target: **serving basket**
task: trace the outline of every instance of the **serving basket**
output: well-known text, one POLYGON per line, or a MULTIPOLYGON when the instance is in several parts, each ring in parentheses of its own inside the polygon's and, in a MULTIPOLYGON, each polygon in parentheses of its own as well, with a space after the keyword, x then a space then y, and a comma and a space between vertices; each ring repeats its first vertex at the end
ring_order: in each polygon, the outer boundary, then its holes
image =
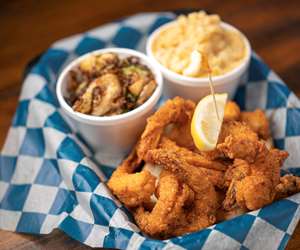
MULTIPOLYGON (((73 59, 87 52, 106 47, 124 47, 144 51, 147 37, 153 30, 176 17, 176 13, 171 12, 141 13, 56 42, 27 68, 18 106, 0 156, 0 229, 33 234, 48 234, 57 227, 73 238, 89 246, 124 249, 284 249, 298 222, 300 214, 300 193, 284 199, 263 208, 217 224, 197 232, 163 241, 152 239, 142 234, 127 209, 114 197, 106 186, 106 182, 118 163, 104 158, 87 145, 75 128, 63 116, 55 95, 55 86, 57 78, 62 69, 73 59)), ((265 110, 269 118, 275 147, 289 151, 290 155, 282 168, 282 172, 300 175, 300 102, 279 77, 253 52, 247 81, 239 86, 235 99, 243 110, 252 110, 259 108, 265 110)))

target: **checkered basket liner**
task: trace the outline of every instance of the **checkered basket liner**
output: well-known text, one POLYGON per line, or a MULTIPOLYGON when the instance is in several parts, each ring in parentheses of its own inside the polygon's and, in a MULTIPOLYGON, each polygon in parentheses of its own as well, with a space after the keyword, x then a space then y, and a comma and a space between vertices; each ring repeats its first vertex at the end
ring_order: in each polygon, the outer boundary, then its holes
MULTIPOLYGON (((124 249, 284 249, 299 219, 300 211, 300 195, 298 194, 276 202, 261 209, 212 226, 201 231, 163 241, 149 238, 141 233, 128 212, 109 191, 105 183, 116 166, 103 165, 104 160, 98 157, 63 116, 55 95, 55 86, 57 78, 62 69, 73 59, 87 52, 106 47, 125 47, 144 51, 147 37, 157 27, 173 19, 176 14, 166 12, 162 13, 144 13, 132 16, 62 40, 53 44, 30 70, 24 80, 18 107, 0 156, 0 229, 36 234, 47 234, 57 227, 73 238, 89 246, 124 249)), ((291 154, 286 161, 282 171, 300 175, 300 101, 265 63, 253 53, 247 83, 240 85, 235 99, 243 109, 252 110, 258 107, 264 109, 270 118, 272 133, 276 147, 286 150, 291 154)))

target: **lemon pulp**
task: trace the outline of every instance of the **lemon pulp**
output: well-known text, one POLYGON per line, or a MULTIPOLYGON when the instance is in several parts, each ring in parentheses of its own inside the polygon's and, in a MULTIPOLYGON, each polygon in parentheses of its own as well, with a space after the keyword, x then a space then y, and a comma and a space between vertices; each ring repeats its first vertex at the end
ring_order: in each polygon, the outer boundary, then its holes
POLYGON ((191 131, 192 137, 197 148, 202 151, 207 151, 211 150, 215 148, 217 143, 223 120, 224 114, 224 110, 226 103, 228 95, 225 93, 221 94, 215 94, 216 104, 216 108, 213 99, 213 95, 209 95, 200 100, 197 106, 193 115, 191 126, 191 131), (217 107, 217 112, 215 111, 217 107))

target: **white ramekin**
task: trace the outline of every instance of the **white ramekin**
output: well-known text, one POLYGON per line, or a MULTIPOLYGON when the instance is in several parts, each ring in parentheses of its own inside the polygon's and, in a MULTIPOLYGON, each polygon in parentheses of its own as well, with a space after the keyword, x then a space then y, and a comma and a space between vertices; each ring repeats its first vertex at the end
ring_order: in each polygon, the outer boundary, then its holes
MULTIPOLYGON (((164 88, 163 92, 166 98, 171 98, 178 95, 185 98, 191 99, 195 101, 199 101, 202 97, 210 93, 209 83, 209 79, 207 77, 199 78, 190 77, 179 74, 174 72, 170 70, 160 63, 155 57, 152 51, 152 46, 153 42, 156 38, 162 31, 167 29, 174 24, 175 20, 160 27, 153 32, 149 37, 147 41, 146 48, 146 52, 149 57, 156 63, 163 74, 164 78, 164 88)), ((251 54, 251 49, 250 44, 247 38, 238 30, 234 27, 226 23, 222 22, 221 24, 225 29, 237 31, 242 37, 244 41, 246 50, 246 55, 242 63, 232 70, 220 76, 214 76, 212 77, 214 88, 217 93, 221 93, 225 92, 228 93, 230 98, 232 98, 240 82, 246 77, 250 60, 251 54)))
POLYGON ((145 55, 139 52, 133 50, 120 48, 108 48, 94 51, 86 54, 76 59, 64 68, 57 81, 56 92, 58 100, 64 113, 78 130, 83 137, 94 150, 108 157, 120 158, 126 154, 133 146, 136 142, 145 125, 147 117, 153 113, 155 106, 159 100, 162 92, 163 78, 158 66, 145 55), (139 58, 141 63, 147 66, 152 72, 157 83, 157 87, 152 95, 144 104, 133 110, 123 114, 113 116, 101 117, 84 114, 74 111, 67 103, 65 99, 68 74, 70 70, 77 66, 83 59, 91 55, 95 55, 104 53, 111 52, 118 54, 120 58, 131 56, 135 56, 139 58))

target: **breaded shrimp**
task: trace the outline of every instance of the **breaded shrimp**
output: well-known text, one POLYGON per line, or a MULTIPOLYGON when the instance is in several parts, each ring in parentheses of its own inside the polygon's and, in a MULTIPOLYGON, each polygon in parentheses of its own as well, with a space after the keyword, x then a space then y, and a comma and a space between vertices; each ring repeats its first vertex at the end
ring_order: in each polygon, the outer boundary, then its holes
POLYGON ((269 122, 265 114, 262 110, 258 109, 252 112, 242 112, 241 115, 241 121, 245 122, 254 132, 258 134, 259 137, 265 140, 269 138, 270 137, 270 133, 269 122))
POLYGON ((187 149, 188 148, 178 146, 175 142, 166 137, 162 137, 161 141, 159 145, 159 148, 176 152, 180 155, 180 158, 182 158, 187 161, 187 163, 194 166, 199 167, 216 170, 221 171, 226 171, 227 167, 223 164, 221 162, 208 160, 204 156, 200 154, 187 149))
POLYGON ((275 193, 275 188, 278 184, 280 180, 280 168, 284 161, 288 156, 287 152, 276 149, 268 150, 263 142, 261 143, 258 155, 253 163, 249 163, 245 160, 237 159, 234 162, 233 169, 230 169, 231 173, 225 176, 232 178, 224 201, 223 206, 227 211, 237 206, 251 210, 254 210, 262 207, 270 203, 274 200, 276 192, 275 193))
POLYGON ((191 150, 195 150, 196 148, 191 133, 191 124, 192 116, 186 121, 187 122, 182 124, 178 123, 173 125, 170 131, 165 134, 166 136, 167 137, 173 141, 176 142, 177 145, 191 150))
POLYGON ((143 170, 140 172, 135 173, 135 171, 139 166, 141 164, 141 160, 136 156, 136 150, 133 151, 122 163, 113 173, 107 184, 112 191, 119 199, 122 202, 129 207, 135 207, 145 202, 150 202, 150 196, 154 193, 155 189, 155 185, 156 179, 148 170, 143 170))
POLYGON ((168 101, 161 107, 157 110, 155 114, 148 118, 146 127, 141 137, 140 143, 137 149, 137 154, 139 158, 143 159, 148 150, 156 148, 158 145, 161 137, 167 125, 174 123, 183 123, 188 120, 189 120, 193 113, 195 107, 195 103, 189 100, 185 100, 179 97, 175 97, 174 99, 168 101))
POLYGON ((219 206, 218 197, 213 185, 209 178, 205 173, 203 168, 198 168, 188 164, 184 159, 181 159, 178 153, 162 149, 155 149, 153 150, 149 150, 146 156, 146 160, 149 162, 160 165, 175 174, 177 178, 188 185, 195 193, 194 203, 191 207, 186 209, 182 217, 182 224, 173 231, 173 235, 182 235, 182 234, 199 230, 213 224, 216 220, 215 212, 219 206))
POLYGON ((146 211, 143 206, 138 207, 134 212, 134 217, 136 221, 139 226, 146 234, 159 238, 164 238, 172 236, 172 228, 176 226, 178 222, 180 216, 183 212, 183 208, 187 201, 193 198, 194 194, 192 190, 185 184, 180 182, 175 175, 168 171, 163 170, 160 175, 158 190, 158 199, 155 205, 151 211, 146 211))
POLYGON ((239 107, 236 103, 232 101, 228 101, 225 106, 224 115, 223 121, 235 121, 239 120, 241 112, 239 107))
POLYGON ((245 123, 234 121, 231 121, 223 123, 217 147, 217 150, 221 151, 225 156, 231 159, 237 158, 244 159, 249 162, 253 162, 257 154, 259 146, 259 139, 256 133, 251 130, 245 123))

